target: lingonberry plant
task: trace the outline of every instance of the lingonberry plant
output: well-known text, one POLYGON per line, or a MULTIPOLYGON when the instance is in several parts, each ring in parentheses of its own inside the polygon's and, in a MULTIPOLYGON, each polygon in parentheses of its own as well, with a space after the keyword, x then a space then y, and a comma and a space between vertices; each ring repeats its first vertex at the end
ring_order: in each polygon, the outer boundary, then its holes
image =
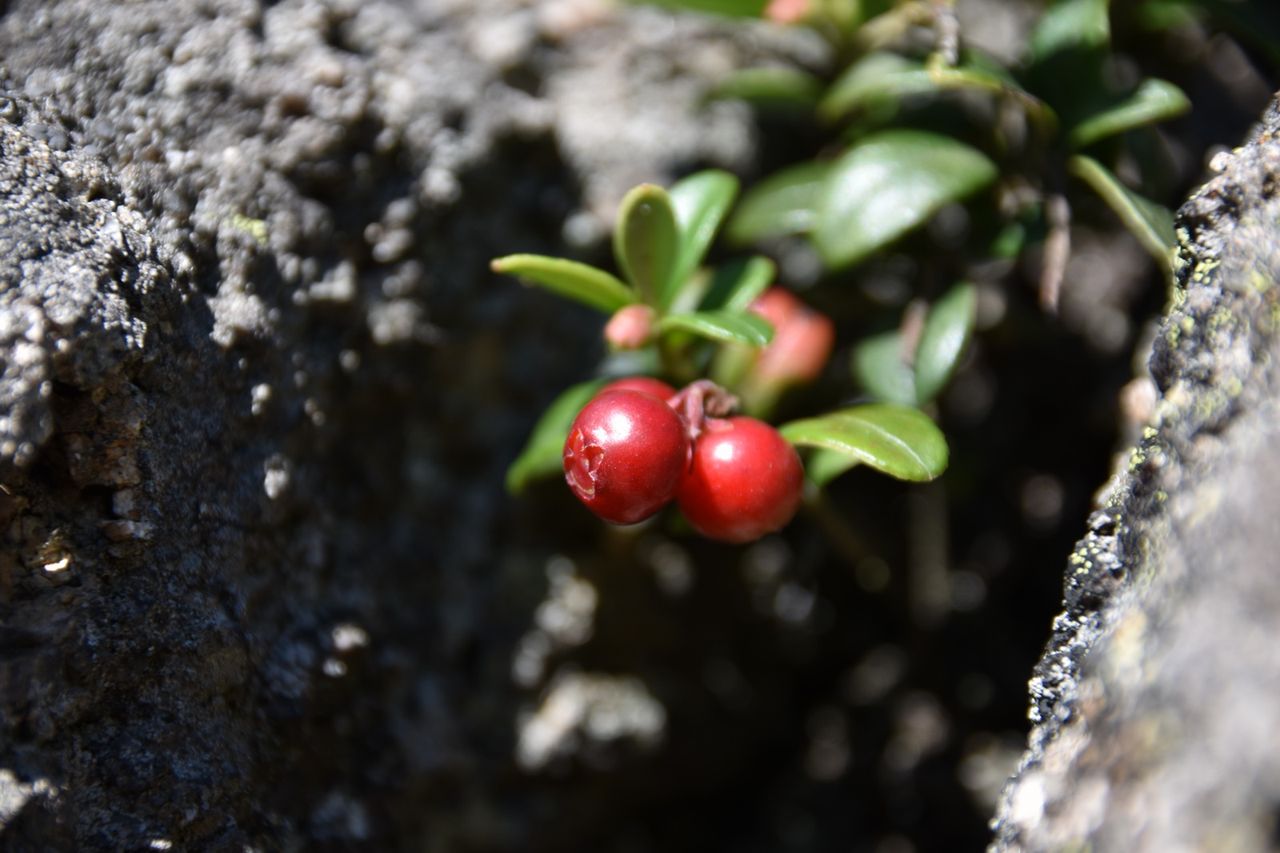
POLYGON ((815 380, 825 368, 836 339, 832 321, 774 282, 775 265, 763 256, 730 262, 715 270, 703 267, 706 253, 737 197, 738 181, 726 172, 712 170, 691 175, 667 190, 654 185, 639 185, 624 198, 615 223, 613 249, 621 276, 576 261, 526 254, 496 258, 492 267, 609 314, 602 333, 611 348, 632 351, 657 374, 595 379, 570 387, 549 406, 507 474, 508 489, 519 493, 530 481, 562 471, 573 494, 602 519, 622 525, 642 521, 674 500, 691 526, 706 537, 741 544, 782 528, 795 515, 805 493, 805 470, 796 447, 808 449, 808 479, 815 489, 854 465, 863 464, 904 480, 924 481, 938 476, 947 465, 947 442, 923 409, 954 370, 973 326, 973 299, 956 298, 953 310, 934 312, 917 342, 908 372, 917 390, 909 401, 864 403, 773 427, 767 421, 788 389, 815 380))
POLYGON ((817 488, 859 463, 907 480, 929 480, 946 467, 947 444, 925 411, 949 381, 973 333, 980 281, 985 267, 1039 245, 1041 303, 1056 308, 1067 260, 1072 206, 1082 188, 1097 194, 1169 274, 1173 236, 1170 212, 1127 186, 1110 166, 1142 145, 1141 131, 1190 107, 1182 91, 1167 81, 1115 74, 1108 0, 1056 0, 1043 11, 1021 62, 1008 67, 963 43, 953 0, 647 0, 666 6, 732 16, 756 17, 810 30, 827 43, 827 68, 759 67, 732 74, 711 96, 809 111, 822 142, 815 156, 768 176, 751 188, 734 210, 738 181, 723 171, 701 171, 667 190, 648 184, 636 188, 622 201, 612 238, 618 275, 573 261, 524 254, 499 258, 492 266, 607 313, 603 336, 612 350, 632 352, 650 376, 631 377, 598 397, 604 378, 571 387, 551 405, 507 475, 510 491, 561 469, 580 500, 606 520, 625 524, 647 517, 674 499, 693 528, 712 539, 746 542, 786 525, 802 498, 804 479, 817 488), (835 324, 776 282, 776 265, 761 254, 706 270, 702 262, 722 223, 731 244, 785 247, 785 241, 805 240, 821 262, 827 285, 849 278, 850 271, 901 243, 947 208, 964 206, 968 240, 941 261, 921 257, 920 291, 906 301, 895 329, 861 334, 852 347, 849 376, 864 394, 862 404, 772 427, 767 424, 790 389, 815 381, 826 369, 836 336, 835 324), (807 448, 804 468, 794 446, 807 448))

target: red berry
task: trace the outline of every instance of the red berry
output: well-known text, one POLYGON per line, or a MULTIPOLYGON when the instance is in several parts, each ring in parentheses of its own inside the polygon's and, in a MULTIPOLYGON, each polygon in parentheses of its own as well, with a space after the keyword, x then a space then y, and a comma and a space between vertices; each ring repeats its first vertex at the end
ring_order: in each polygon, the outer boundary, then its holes
POLYGON ((707 537, 731 543, 749 542, 781 528, 791 520, 799 506, 803 484, 803 469, 797 452, 772 426, 753 418, 739 416, 725 420, 709 419, 694 447, 691 466, 681 484, 677 497, 681 510, 694 528, 707 537))
POLYGON ((817 378, 825 366, 834 345, 835 331, 832 321, 821 313, 812 309, 783 288, 773 286, 752 303, 751 310, 774 325, 775 333, 773 340, 761 350, 753 372, 755 382, 765 385, 785 386, 795 383, 810 382, 817 378))
POLYGON ((612 381, 604 386, 597 395, 616 390, 630 390, 648 394, 657 397, 665 402, 676 394, 675 389, 666 383, 654 378, 645 376, 633 376, 612 381))
POLYGON ((633 390, 612 390, 597 395, 580 411, 571 428, 564 449, 563 459, 566 481, 576 496, 597 515, 607 521, 620 524, 634 523, 651 516, 673 498, 688 464, 689 442, 684 423, 672 408, 659 398, 633 390))

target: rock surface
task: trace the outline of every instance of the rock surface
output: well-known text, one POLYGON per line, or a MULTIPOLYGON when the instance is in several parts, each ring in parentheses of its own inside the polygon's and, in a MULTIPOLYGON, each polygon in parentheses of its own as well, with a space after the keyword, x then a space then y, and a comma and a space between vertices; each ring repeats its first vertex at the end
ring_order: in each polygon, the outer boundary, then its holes
MULTIPOLYGON (((17 0, 0 4, 0 572, 0 832, 4 849, 394 849, 521 848, 537 808, 493 814, 516 751, 516 718, 527 699, 509 675, 509 653, 547 585, 543 566, 501 540, 511 520, 500 497, 502 472, 547 396, 577 378, 599 345, 583 315, 489 275, 488 259, 507 252, 596 246, 606 211, 628 185, 701 163, 742 167, 754 145, 744 112, 734 106, 699 107, 699 82, 740 60, 740 48, 709 26, 646 10, 619 14, 596 2, 328 2, 17 0)), ((610 742, 643 741, 661 728, 660 708, 634 683, 581 676, 563 688, 610 742)))
POLYGON ((1213 161, 1217 174, 1181 209, 1179 270, 1171 306, 1160 327, 1149 366, 1162 396, 1154 420, 1115 477, 1068 565, 1065 607, 1032 683, 1032 734, 1020 770, 1003 795, 991 850, 1255 851, 1273 847, 1280 788, 1280 660, 1274 651, 1280 639, 1280 528, 1274 523, 1280 508, 1280 246, 1276 231, 1280 218, 1280 104, 1274 104, 1248 144, 1213 161))

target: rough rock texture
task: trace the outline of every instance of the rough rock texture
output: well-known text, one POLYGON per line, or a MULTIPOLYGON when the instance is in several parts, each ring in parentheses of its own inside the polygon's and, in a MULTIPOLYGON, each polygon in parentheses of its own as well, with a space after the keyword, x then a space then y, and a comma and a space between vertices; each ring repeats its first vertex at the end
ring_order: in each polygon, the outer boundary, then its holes
POLYGON ((1248 145, 1214 160, 1218 174, 1179 211, 1180 265, 1172 304, 1160 328, 1149 367, 1162 396, 1154 420, 1109 486, 1104 502, 1069 562, 1065 607, 1032 683, 1032 734, 1020 770, 1004 793, 991 850, 1253 851, 1274 847, 1280 790, 1280 588, 1280 526, 1280 259, 1280 104, 1274 104, 1248 145))
MULTIPOLYGON (((0 845, 7 849, 429 849, 525 849, 531 827, 561 816, 528 797, 495 814, 515 770, 516 720, 529 698, 511 676, 509 655, 548 584, 543 565, 501 542, 512 519, 499 496, 502 473, 537 411, 598 346, 585 315, 491 277, 487 259, 507 252, 591 245, 604 226, 595 218, 629 185, 702 162, 741 167, 753 147, 743 112, 731 106, 694 109, 698 80, 740 60, 740 49, 707 25, 640 10, 619 15, 594 2, 149 0, 13 0, 0 4, 0 552, 0 845)), ((662 709, 635 680, 578 674, 559 685, 569 709, 520 742, 535 763, 585 725, 584 743, 643 745, 662 733, 662 709)), ((560 573, 544 622, 565 638, 595 600, 560 573)), ((525 683, 539 687, 542 666, 529 652, 525 683)), ((561 792, 569 807, 592 791, 561 792)))

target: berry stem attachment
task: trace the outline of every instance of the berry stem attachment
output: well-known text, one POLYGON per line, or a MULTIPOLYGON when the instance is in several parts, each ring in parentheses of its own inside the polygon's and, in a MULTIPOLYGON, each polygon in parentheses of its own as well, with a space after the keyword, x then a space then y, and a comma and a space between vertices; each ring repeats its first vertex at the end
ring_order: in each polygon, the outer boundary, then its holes
POLYGON ((709 420, 713 421, 727 417, 737 409, 739 399, 709 379, 702 379, 689 384, 670 399, 668 403, 684 420, 690 441, 695 441, 705 430, 709 420))

